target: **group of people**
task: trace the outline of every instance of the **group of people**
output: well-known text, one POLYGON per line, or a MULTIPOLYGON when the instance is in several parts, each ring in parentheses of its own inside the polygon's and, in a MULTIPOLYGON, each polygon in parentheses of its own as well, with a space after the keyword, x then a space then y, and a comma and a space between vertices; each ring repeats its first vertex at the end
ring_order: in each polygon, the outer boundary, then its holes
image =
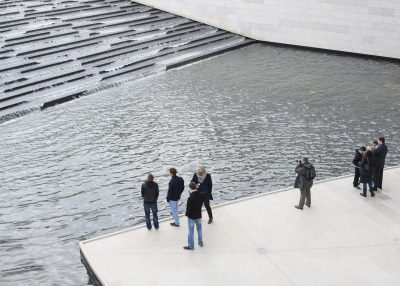
MULTIPOLYGON (((355 172, 353 184, 355 188, 360 189, 359 184, 363 183, 363 192, 359 194, 366 198, 368 185, 371 197, 375 196, 375 191, 382 189, 383 171, 388 148, 385 144, 385 137, 380 137, 377 141, 373 141, 371 146, 363 146, 356 150, 353 162, 355 166, 355 172)), ((207 224, 213 223, 213 217, 210 205, 210 200, 213 200, 212 193, 212 182, 211 175, 207 173, 204 166, 200 166, 197 171, 193 176, 189 186, 189 197, 187 201, 185 214, 188 219, 188 245, 183 248, 189 250, 194 250, 194 226, 196 225, 199 246, 203 246, 201 221, 202 215, 201 209, 204 203, 209 219, 207 224)), ((316 173, 313 165, 309 163, 308 158, 305 157, 299 160, 295 170, 297 176, 295 182, 294 187, 300 189, 300 199, 299 204, 294 207, 301 210, 305 205, 311 208, 311 189, 316 173)), ((154 182, 154 177, 150 172, 146 180, 142 185, 141 190, 141 194, 144 200, 144 208, 146 220, 146 225, 149 230, 152 228, 150 217, 150 210, 153 215, 153 221, 155 229, 159 229, 157 210, 158 212, 157 203, 159 193, 158 183, 154 182)), ((178 213, 178 205, 182 193, 185 187, 183 178, 177 176, 177 170, 170 167, 169 171, 171 178, 168 186, 168 190, 166 199, 169 204, 174 221, 170 225, 174 227, 179 227, 180 223, 178 213)))
MULTIPOLYGON (((204 203, 209 217, 208 224, 213 223, 213 217, 210 205, 210 200, 213 200, 212 193, 212 182, 211 175, 207 173, 204 166, 200 166, 189 184, 189 197, 187 201, 185 214, 188 219, 188 226, 189 230, 188 237, 188 245, 183 248, 189 250, 194 250, 194 226, 195 224, 198 235, 198 242, 199 246, 203 246, 201 221, 202 215, 201 209, 204 203)), ((159 227, 157 211, 158 211, 157 202, 159 194, 159 189, 158 184, 154 181, 154 177, 150 172, 147 176, 147 180, 141 185, 141 194, 144 200, 144 207, 147 229, 151 230, 152 226, 150 218, 150 211, 152 212, 154 228, 158 229, 159 227)), ((168 186, 168 190, 166 199, 171 209, 171 214, 175 221, 169 224, 174 227, 180 227, 180 222, 178 212, 178 204, 185 187, 183 178, 178 176, 176 168, 170 168, 169 171, 171 178, 168 186)))
MULTIPOLYGON (((388 151, 384 137, 380 137, 377 141, 372 141, 372 146, 363 146, 356 150, 353 162, 355 166, 355 172, 353 184, 355 188, 360 189, 359 184, 363 183, 363 192, 359 194, 365 198, 367 195, 367 186, 369 186, 369 190, 371 194, 371 197, 375 196, 375 192, 382 188, 383 174, 386 156, 388 151)), ((305 157, 298 161, 298 164, 295 169, 297 176, 295 182, 294 187, 300 189, 300 200, 298 205, 295 205, 295 208, 302 210, 305 204, 306 205, 311 208, 311 189, 316 173, 313 165, 309 163, 308 158, 305 157)))
POLYGON ((372 197, 373 197, 378 189, 382 189, 383 173, 384 166, 386 157, 388 150, 387 146, 385 144, 385 137, 380 137, 377 141, 373 141, 371 146, 363 146, 356 150, 354 158, 352 162, 355 167, 355 173, 353 183, 353 187, 360 189, 359 185, 362 183, 363 185, 363 192, 359 194, 365 198, 367 195, 367 185, 372 197))

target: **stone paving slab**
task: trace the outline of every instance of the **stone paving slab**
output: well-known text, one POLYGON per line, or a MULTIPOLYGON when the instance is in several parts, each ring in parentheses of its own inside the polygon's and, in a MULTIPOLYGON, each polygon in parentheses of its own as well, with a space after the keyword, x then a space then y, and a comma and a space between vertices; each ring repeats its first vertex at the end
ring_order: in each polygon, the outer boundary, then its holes
POLYGON ((400 174, 400 167, 385 169, 383 188, 374 198, 364 198, 359 195, 360 191, 352 187, 352 175, 315 183, 312 189, 312 206, 299 211, 293 207, 299 201, 299 190, 291 188, 236 201, 213 207, 214 223, 207 225, 207 212, 203 212, 203 232, 204 248, 196 246, 194 251, 183 250, 183 246, 187 245, 187 222, 186 217, 181 216, 181 225, 178 229, 170 226, 171 219, 161 220, 159 229, 148 231, 144 225, 105 236, 80 242, 82 254, 102 285, 272 285, 276 286, 283 285, 360 285, 398 286, 400 279, 400 190, 397 184, 400 174))

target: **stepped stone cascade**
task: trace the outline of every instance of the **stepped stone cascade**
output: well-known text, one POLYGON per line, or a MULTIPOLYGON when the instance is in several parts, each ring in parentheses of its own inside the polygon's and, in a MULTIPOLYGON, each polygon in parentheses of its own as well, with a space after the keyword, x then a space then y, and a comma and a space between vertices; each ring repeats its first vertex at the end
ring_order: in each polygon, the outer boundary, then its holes
POLYGON ((115 1, 98 0, 80 1, 45 0, 31 1, 10 0, 0 2, 0 61, 0 123, 40 109, 51 106, 129 81, 141 78, 252 43, 253 40, 216 28, 127 0, 115 1))

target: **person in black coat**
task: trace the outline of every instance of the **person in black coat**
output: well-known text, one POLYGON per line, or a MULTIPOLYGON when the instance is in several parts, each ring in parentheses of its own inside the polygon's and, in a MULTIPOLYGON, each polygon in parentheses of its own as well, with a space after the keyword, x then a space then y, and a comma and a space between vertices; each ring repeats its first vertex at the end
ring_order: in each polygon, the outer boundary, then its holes
POLYGON ((387 146, 385 144, 385 138, 381 136, 378 140, 378 146, 373 151, 374 154, 376 159, 376 163, 373 171, 374 183, 374 191, 377 191, 378 188, 382 190, 383 172, 384 168, 385 160, 388 150, 387 146))
POLYGON ((187 206, 185 215, 188 217, 188 246, 183 247, 184 249, 189 250, 194 250, 194 225, 196 225, 198 236, 198 242, 199 246, 203 247, 202 232, 201 222, 202 214, 201 207, 202 209, 203 199, 200 193, 196 188, 196 184, 193 182, 189 183, 190 195, 187 201, 187 206))
POLYGON ((181 197, 181 195, 184 189, 184 182, 183 178, 177 176, 177 170, 174 168, 170 168, 169 170, 171 178, 169 185, 166 199, 169 204, 171 209, 171 213, 174 219, 174 222, 169 224, 171 224, 171 226, 179 227, 180 223, 179 221, 178 210, 178 203, 181 197))
POLYGON ((144 182, 141 187, 141 196, 143 197, 144 201, 144 208, 146 220, 146 225, 149 231, 152 227, 150 217, 150 209, 152 212, 153 216, 153 220, 155 229, 158 229, 159 227, 157 211, 158 211, 157 205, 157 201, 159 194, 159 189, 158 184, 154 181, 154 177, 150 172, 147 177, 147 181, 144 182))
POLYGON ((366 149, 363 145, 360 149, 355 150, 355 154, 354 158, 352 162, 354 164, 355 168, 355 173, 353 182, 353 186, 356 188, 359 188, 359 184, 360 172, 359 161, 360 163, 363 157, 363 153, 367 150, 366 149))
POLYGON ((360 183, 363 183, 363 193, 360 193, 360 195, 366 197, 367 189, 367 184, 369 185, 369 189, 372 198, 375 195, 372 187, 372 183, 373 169, 375 164, 375 160, 373 152, 369 150, 367 150, 363 155, 363 159, 359 162, 360 172, 360 183))
POLYGON ((193 177, 191 181, 195 183, 197 188, 203 199, 203 201, 209 217, 208 224, 212 223, 213 219, 212 211, 210 205, 210 200, 213 200, 212 193, 212 182, 211 175, 205 171, 205 166, 199 166, 198 168, 198 172, 194 173, 193 177))

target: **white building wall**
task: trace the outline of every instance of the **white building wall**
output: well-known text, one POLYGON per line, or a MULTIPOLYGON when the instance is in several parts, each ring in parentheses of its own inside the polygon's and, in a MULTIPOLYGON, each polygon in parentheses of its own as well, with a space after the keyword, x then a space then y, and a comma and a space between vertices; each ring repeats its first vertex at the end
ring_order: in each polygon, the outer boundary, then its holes
POLYGON ((373 55, 400 59, 400 0, 140 0, 134 1, 217 27, 258 40, 272 42, 326 49, 373 55))

